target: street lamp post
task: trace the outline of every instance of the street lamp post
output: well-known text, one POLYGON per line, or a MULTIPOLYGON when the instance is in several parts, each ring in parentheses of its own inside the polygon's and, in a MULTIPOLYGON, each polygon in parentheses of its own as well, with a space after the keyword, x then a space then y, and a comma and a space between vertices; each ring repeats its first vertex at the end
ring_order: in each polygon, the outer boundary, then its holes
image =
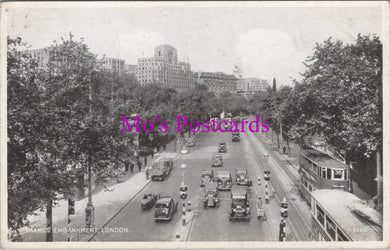
POLYGON ((180 168, 183 169, 183 178, 182 182, 180 186, 180 197, 183 201, 183 207, 182 222, 182 226, 185 226, 186 224, 186 210, 185 201, 187 197, 187 193, 186 193, 188 189, 188 186, 185 185, 185 172, 186 166, 183 162, 183 164, 181 164, 180 168))
POLYGON ((185 183, 185 172, 186 166, 183 162, 183 164, 181 164, 180 168, 183 169, 183 174, 182 185, 186 184, 185 183))

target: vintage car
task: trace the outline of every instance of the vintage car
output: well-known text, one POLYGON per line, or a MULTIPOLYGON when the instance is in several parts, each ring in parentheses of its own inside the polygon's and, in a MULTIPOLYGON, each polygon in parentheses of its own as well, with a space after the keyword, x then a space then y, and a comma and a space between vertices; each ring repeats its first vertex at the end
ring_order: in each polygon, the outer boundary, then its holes
POLYGON ((226 153, 227 152, 227 148, 226 143, 219 143, 218 152, 221 153, 226 153))
POLYGON ((237 185, 251 186, 252 185, 252 181, 247 175, 247 170, 244 168, 237 168, 235 174, 235 180, 237 185))
POLYGON ((232 186, 232 177, 230 171, 222 170, 220 171, 218 171, 216 178, 217 179, 215 179, 218 184, 218 190, 230 190, 232 186))
POLYGON ((220 154, 213 154, 212 159, 212 167, 222 167, 223 165, 222 155, 220 154))
POLYGON ((174 198, 168 197, 163 197, 157 201, 155 207, 156 211, 155 209, 154 217, 155 221, 162 221, 171 220, 173 217, 176 211, 177 211, 178 203, 174 198))
POLYGON ((234 186, 231 191, 231 206, 229 210, 229 219, 230 221, 237 220, 241 220, 250 221, 250 210, 248 192, 246 187, 242 187, 234 186))
POLYGON ((149 175, 152 181, 158 179, 163 181, 169 174, 170 172, 173 168, 173 160, 170 158, 161 158, 157 161, 153 162, 151 170, 149 171, 149 175))
POLYGON ((240 142, 240 133, 238 132, 232 132, 232 142, 240 142))
POLYGON ((200 186, 206 186, 204 185, 212 181, 214 178, 213 170, 211 169, 202 169, 201 172, 201 177, 200 186))
POLYGON ((150 193, 148 194, 144 194, 143 198, 141 200, 141 208, 144 210, 148 209, 154 206, 157 201, 160 197, 160 194, 154 193, 150 193))
POLYGON ((264 179, 265 181, 269 181, 270 179, 270 170, 264 170, 264 179))
POLYGON ((205 197, 203 201, 204 205, 204 208, 212 207, 216 207, 219 205, 218 190, 218 184, 215 182, 211 182, 207 184, 205 190, 206 190, 205 194, 205 197))

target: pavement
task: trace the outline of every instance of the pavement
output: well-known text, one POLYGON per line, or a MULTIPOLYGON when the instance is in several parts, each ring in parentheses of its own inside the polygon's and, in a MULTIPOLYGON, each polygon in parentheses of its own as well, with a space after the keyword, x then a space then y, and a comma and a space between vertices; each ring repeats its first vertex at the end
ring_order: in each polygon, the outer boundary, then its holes
MULTIPOLYGON (((124 205, 130 201, 146 187, 152 180, 146 178, 144 166, 140 173, 137 169, 133 169, 135 173, 126 175, 121 183, 119 183, 101 188, 94 192, 92 196, 92 201, 95 208, 94 225, 92 228, 85 228, 85 208, 87 207, 88 197, 75 201, 75 214, 70 216, 71 222, 68 228, 68 201, 64 199, 58 201, 54 204, 52 212, 53 216, 53 241, 65 241, 69 239, 71 241, 87 241, 95 232, 104 230, 103 226, 109 221, 122 209, 124 205)), ((37 210, 34 215, 30 215, 28 219, 30 222, 30 227, 24 227, 19 230, 24 241, 45 241, 46 237, 45 231, 46 227, 46 210, 37 210)), ((179 154, 170 152, 161 152, 155 154, 153 159, 149 155, 147 166, 150 166, 154 160, 158 160, 162 155, 174 158, 179 154)), ((121 231, 126 230, 126 228, 118 228, 114 230, 121 231)), ((170 145, 166 147, 169 149, 170 145)))

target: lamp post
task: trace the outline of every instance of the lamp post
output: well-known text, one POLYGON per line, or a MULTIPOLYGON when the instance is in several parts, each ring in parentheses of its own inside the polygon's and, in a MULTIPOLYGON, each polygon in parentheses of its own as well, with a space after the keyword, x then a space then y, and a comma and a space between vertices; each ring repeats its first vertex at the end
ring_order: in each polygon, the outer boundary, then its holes
POLYGON ((266 164, 266 166, 264 172, 265 189, 265 204, 269 204, 269 200, 268 189, 270 178, 270 172, 268 168, 268 163, 269 155, 266 151, 264 154, 264 160, 266 164))
POLYGON ((184 164, 181 164, 180 168, 183 169, 183 178, 182 183, 184 186, 185 180, 185 174, 186 164, 182 163, 184 164))
MULTIPOLYGON (((135 132, 134 131, 135 135, 135 140, 133 142, 135 145, 134 157, 138 160, 139 160, 139 133, 135 132)), ((132 123, 138 115, 137 113, 133 113, 132 115, 131 113, 132 123)))
POLYGON ((185 185, 185 172, 186 166, 183 162, 183 164, 181 164, 180 168, 183 169, 183 178, 182 182, 180 186, 180 197, 183 201, 183 207, 182 222, 182 226, 185 226, 186 224, 186 210, 185 201, 187 197, 187 194, 188 186, 185 185))

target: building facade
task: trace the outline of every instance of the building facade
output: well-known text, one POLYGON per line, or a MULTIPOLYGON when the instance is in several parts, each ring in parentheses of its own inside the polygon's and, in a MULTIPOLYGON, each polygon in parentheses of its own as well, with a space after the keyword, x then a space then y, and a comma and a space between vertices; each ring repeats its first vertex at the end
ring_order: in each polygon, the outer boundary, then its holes
POLYGON ((230 74, 226 74, 221 72, 195 72, 194 74, 194 78, 195 84, 201 84, 206 85, 209 89, 209 91, 214 92, 218 95, 220 93, 224 91, 227 91, 232 93, 236 93, 237 85, 237 79, 234 75, 230 74))
POLYGON ((267 80, 256 78, 242 78, 237 80, 237 90, 236 88, 237 93, 253 93, 259 91, 267 91, 270 87, 270 86, 267 80))
POLYGON ((124 69, 127 74, 135 74, 135 71, 136 65, 125 64, 125 69, 124 69))
POLYGON ((172 46, 168 44, 157 46, 154 50, 154 57, 144 58, 139 58, 137 62, 137 66, 135 68, 135 74, 138 81, 142 86, 155 83, 160 84, 167 87, 171 87, 177 89, 183 89, 190 88, 194 86, 193 76, 190 64, 185 62, 178 61, 178 57, 177 50, 172 46))
POLYGON ((112 71, 110 72, 120 73, 124 72, 125 68, 125 60, 116 58, 104 58, 103 61, 103 67, 107 70, 112 71))

